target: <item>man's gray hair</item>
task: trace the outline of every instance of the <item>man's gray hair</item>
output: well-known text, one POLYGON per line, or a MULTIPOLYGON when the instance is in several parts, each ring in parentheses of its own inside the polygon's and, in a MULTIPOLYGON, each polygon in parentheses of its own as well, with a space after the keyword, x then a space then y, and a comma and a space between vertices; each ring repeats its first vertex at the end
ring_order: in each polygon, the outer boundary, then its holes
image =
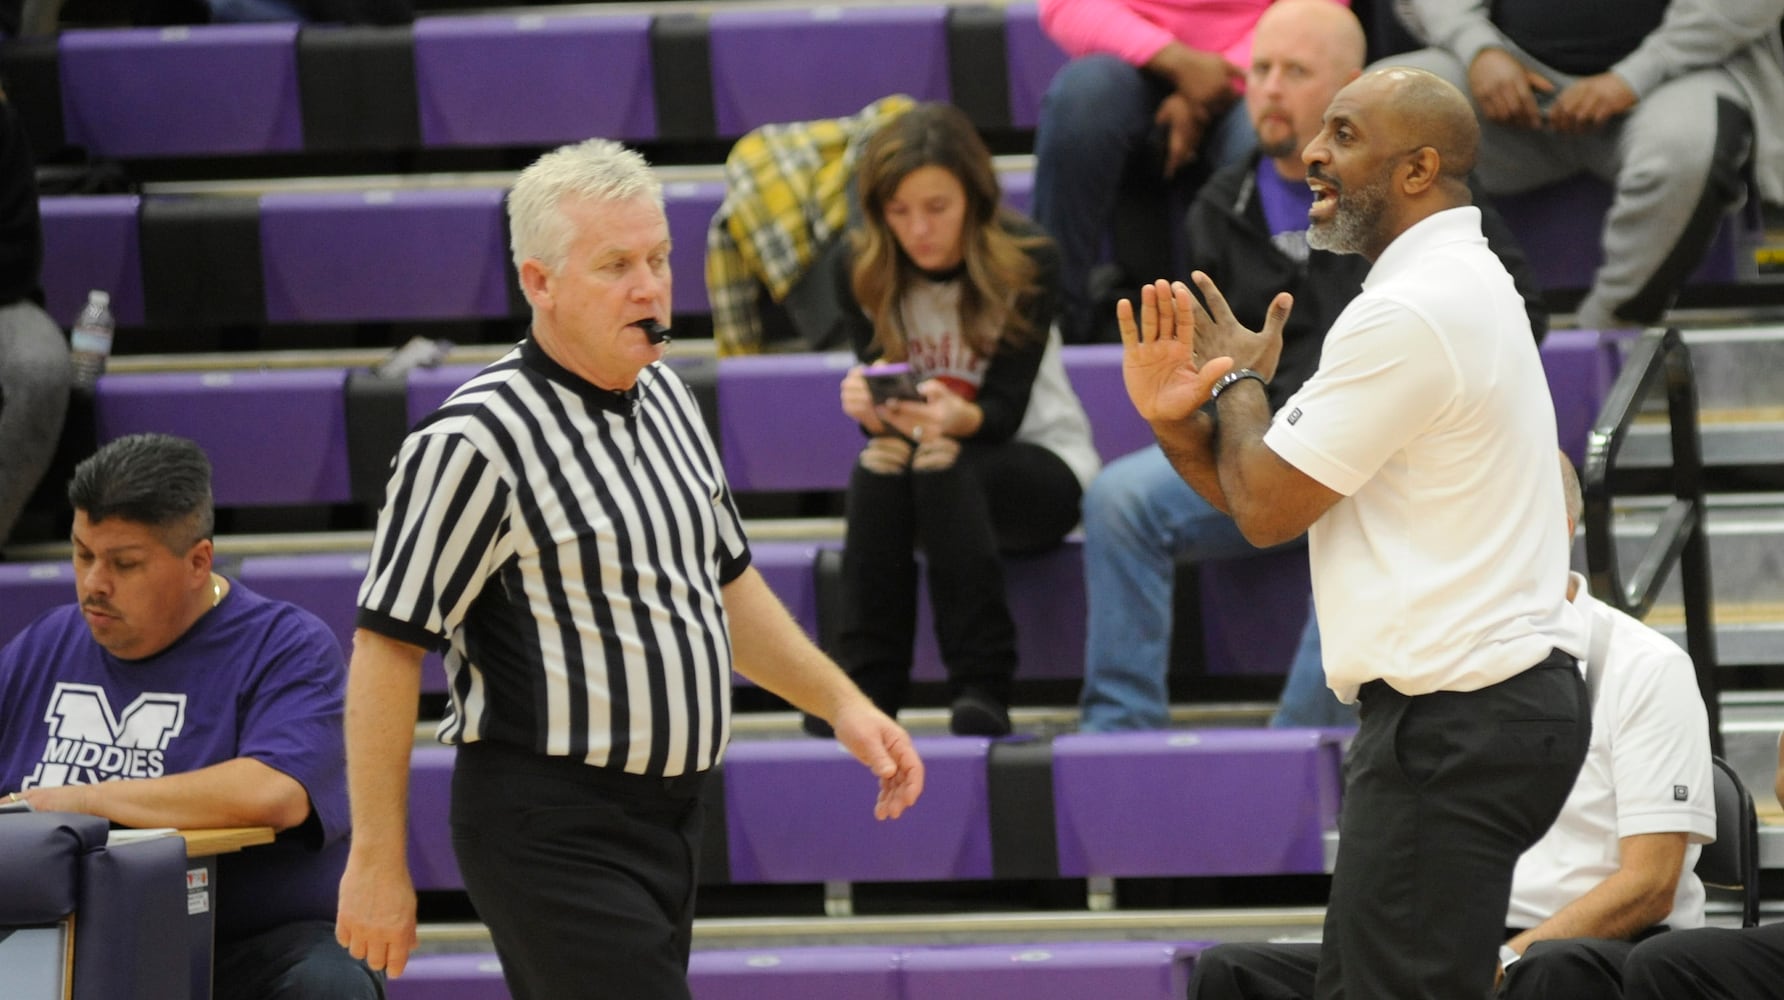
POLYGON ((641 154, 611 140, 593 139, 549 151, 520 173, 507 197, 513 259, 517 269, 531 257, 554 269, 563 264, 574 233, 563 211, 564 200, 572 198, 594 202, 623 201, 649 197, 660 209, 663 204, 662 186, 641 154))

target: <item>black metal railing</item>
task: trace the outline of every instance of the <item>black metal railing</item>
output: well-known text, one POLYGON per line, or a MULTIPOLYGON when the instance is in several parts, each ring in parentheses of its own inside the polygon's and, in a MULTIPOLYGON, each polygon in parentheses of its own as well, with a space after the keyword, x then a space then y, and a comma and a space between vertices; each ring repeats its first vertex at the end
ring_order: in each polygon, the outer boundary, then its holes
POLYGON ((1647 614, 1673 567, 1679 568, 1686 625, 1686 644, 1707 709, 1712 753, 1722 755, 1716 640, 1712 618, 1711 581, 1705 507, 1703 454, 1698 422, 1698 400, 1690 354, 1678 329, 1646 331, 1634 344, 1590 434, 1582 477, 1585 506, 1586 548, 1590 589, 1595 596, 1638 618, 1647 614), (1632 424, 1653 390, 1664 384, 1671 450, 1671 466, 1654 476, 1618 476, 1617 459, 1632 424), (1672 496, 1632 571, 1623 573, 1612 531, 1613 504, 1618 497, 1657 494, 1672 496))

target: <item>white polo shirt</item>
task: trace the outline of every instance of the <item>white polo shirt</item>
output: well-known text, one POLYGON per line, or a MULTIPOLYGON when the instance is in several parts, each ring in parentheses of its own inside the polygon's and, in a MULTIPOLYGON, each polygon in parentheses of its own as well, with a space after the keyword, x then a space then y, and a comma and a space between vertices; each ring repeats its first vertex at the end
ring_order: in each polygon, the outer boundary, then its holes
POLYGON ((1575 575, 1578 592, 1574 602, 1585 618, 1590 637, 1589 678, 1593 692, 1593 730, 1587 758, 1560 815, 1544 837, 1519 859, 1513 881, 1506 926, 1524 928, 1536 926, 1616 873, 1620 864, 1619 838, 1652 833, 1687 833, 1689 841, 1667 926, 1677 929, 1703 926, 1705 893, 1694 870, 1702 844, 1715 840, 1714 791, 1706 712, 1689 656, 1671 640, 1585 593, 1585 580, 1575 575))
POLYGON ((1264 443, 1290 464, 1343 496, 1309 531, 1312 579, 1328 684, 1347 703, 1367 681, 1382 679, 1404 694, 1475 690, 1500 682, 1542 660, 1554 647, 1582 657, 1586 649, 1580 617, 1554 585, 1569 569, 1553 407, 1524 306, 1506 271, 1481 234, 1479 209, 1461 206, 1418 222, 1391 243, 1327 335, 1317 372, 1277 413, 1264 443))

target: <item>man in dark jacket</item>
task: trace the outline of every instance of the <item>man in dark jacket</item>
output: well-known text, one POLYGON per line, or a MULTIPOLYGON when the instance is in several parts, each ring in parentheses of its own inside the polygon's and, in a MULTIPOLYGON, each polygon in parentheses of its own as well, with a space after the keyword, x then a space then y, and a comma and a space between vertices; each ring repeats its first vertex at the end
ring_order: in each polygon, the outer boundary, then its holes
MULTIPOLYGON (((1259 139, 1254 155, 1215 174, 1199 193, 1187 216, 1189 264, 1213 278, 1243 325, 1261 329, 1266 309, 1279 291, 1292 292, 1295 303, 1284 330, 1282 356, 1267 392, 1273 409, 1294 394, 1317 367, 1326 330, 1360 289, 1371 265, 1367 258, 1308 249, 1305 233, 1312 196, 1299 153, 1317 132, 1332 95, 1361 72, 1366 52, 1362 28, 1349 9, 1326 0, 1280 0, 1258 21, 1245 100, 1259 139)), ((1085 555, 1089 608, 1085 682, 1080 701, 1084 730, 1108 731, 1162 728, 1168 723, 1167 675, 1175 562, 1245 557, 1259 551, 1245 541, 1234 522, 1191 490, 1155 445, 1112 462, 1093 483, 1084 500, 1085 555)), ((1321 667, 1317 628, 1310 614, 1272 725, 1289 726, 1354 725, 1354 714, 1327 690, 1321 667)), ((1487 239, 1515 279, 1539 339, 1548 329, 1538 290, 1510 231, 1479 196, 1487 239)))

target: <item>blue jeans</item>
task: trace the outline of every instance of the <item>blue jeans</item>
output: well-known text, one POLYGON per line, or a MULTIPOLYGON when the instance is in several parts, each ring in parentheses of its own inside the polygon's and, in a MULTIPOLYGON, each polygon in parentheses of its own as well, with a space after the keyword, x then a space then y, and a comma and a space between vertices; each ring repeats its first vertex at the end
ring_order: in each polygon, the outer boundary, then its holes
MULTIPOLYGON (((1061 254, 1062 335, 1068 343, 1088 341, 1094 326, 1087 284, 1090 270, 1099 259, 1114 215, 1118 193, 1132 157, 1147 143, 1157 106, 1170 90, 1162 79, 1113 56, 1100 54, 1074 59, 1059 71, 1045 93, 1035 136, 1034 218, 1057 242, 1061 254)), ((1255 147, 1255 133, 1242 100, 1212 125, 1198 150, 1197 160, 1210 170, 1241 160, 1255 147)), ((1170 275, 1143 275, 1143 280, 1170 275)))
MULTIPOLYGON (((1082 730, 1107 731, 1155 729, 1168 727, 1168 672, 1175 565, 1179 557, 1198 561, 1245 557, 1260 551, 1246 541, 1231 518, 1211 506, 1183 481, 1156 445, 1125 456, 1107 465, 1093 482, 1084 500, 1085 580, 1088 603, 1086 674, 1080 700, 1082 730)), ((1286 726, 1355 726, 1354 712, 1325 689, 1317 626, 1310 614, 1290 670, 1282 704, 1271 724, 1286 726)))
POLYGON ((384 977, 352 957, 336 940, 333 923, 314 919, 281 925, 247 938, 217 945, 214 960, 214 1000, 384 1000, 384 977))

